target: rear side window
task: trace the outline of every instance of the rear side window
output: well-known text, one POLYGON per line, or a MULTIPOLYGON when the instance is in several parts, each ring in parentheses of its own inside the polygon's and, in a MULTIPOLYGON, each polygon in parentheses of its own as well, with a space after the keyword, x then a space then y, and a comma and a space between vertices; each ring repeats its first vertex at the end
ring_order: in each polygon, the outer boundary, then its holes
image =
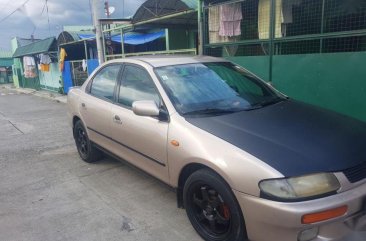
POLYGON ((120 69, 120 65, 111 65, 107 66, 97 73, 93 80, 90 90, 90 93, 95 96, 101 98, 105 98, 111 100, 113 100, 114 89, 117 81, 118 75, 120 69))
POLYGON ((123 105, 130 107, 134 101, 145 100, 151 100, 155 101, 157 105, 160 105, 160 98, 152 79, 150 77, 149 73, 145 70, 141 68, 131 65, 127 65, 123 72, 121 84, 120 86, 118 102, 123 105))

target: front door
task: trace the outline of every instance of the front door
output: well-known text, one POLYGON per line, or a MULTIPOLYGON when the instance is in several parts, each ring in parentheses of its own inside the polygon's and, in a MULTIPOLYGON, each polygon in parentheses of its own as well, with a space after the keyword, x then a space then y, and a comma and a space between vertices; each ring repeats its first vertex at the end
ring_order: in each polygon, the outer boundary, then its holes
POLYGON ((139 66, 130 64, 126 64, 124 68, 116 99, 117 103, 112 108, 112 131, 113 139, 118 142, 119 150, 118 155, 135 165, 156 177, 166 182, 168 181, 167 152, 167 144, 168 122, 151 117, 144 117, 135 115, 132 110, 132 102, 139 100, 154 100, 158 105, 162 105, 162 101, 153 81, 147 71, 143 68, 139 66))

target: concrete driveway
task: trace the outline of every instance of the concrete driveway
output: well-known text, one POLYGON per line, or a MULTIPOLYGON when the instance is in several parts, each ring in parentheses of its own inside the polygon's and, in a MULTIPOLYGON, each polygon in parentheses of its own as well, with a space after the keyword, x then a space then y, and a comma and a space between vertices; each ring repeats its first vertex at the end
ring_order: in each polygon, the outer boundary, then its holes
POLYGON ((77 154, 66 114, 66 105, 27 94, 20 94, 14 91, 0 88, 0 240, 30 240, 128 240, 154 241, 173 240, 201 240, 193 229, 186 216, 185 211, 176 207, 175 193, 168 187, 150 176, 126 164, 107 158, 95 164, 84 163, 77 154))

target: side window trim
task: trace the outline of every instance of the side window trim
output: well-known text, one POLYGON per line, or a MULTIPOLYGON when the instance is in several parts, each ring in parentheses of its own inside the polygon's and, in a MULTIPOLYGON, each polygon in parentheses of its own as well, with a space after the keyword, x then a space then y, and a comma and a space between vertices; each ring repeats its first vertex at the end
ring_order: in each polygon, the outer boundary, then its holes
MULTIPOLYGON (((125 106, 119 103, 119 99, 120 89, 122 85, 122 80, 125 70, 126 66, 128 66, 128 63, 123 63, 122 68, 121 66, 120 75, 119 73, 118 78, 116 86, 117 88, 115 92, 115 96, 114 103, 120 106, 127 108, 127 106, 125 106)), ((130 107, 129 109, 131 109, 130 107)))
POLYGON ((125 63, 120 63, 120 67, 119 72, 117 76, 116 84, 115 85, 113 99, 113 103, 118 103, 119 90, 120 86, 120 81, 122 78, 125 67, 125 63))
POLYGON ((123 67, 124 64, 122 63, 112 63, 104 66, 97 71, 89 82, 86 88, 86 93, 96 98, 104 100, 112 103, 115 102, 116 98, 116 89, 118 85, 119 79, 121 78, 121 74, 123 67), (99 96, 97 96, 91 93, 91 90, 93 83, 94 80, 97 75, 106 68, 112 66, 119 66, 116 82, 113 93, 113 99, 111 100, 107 98, 99 96))

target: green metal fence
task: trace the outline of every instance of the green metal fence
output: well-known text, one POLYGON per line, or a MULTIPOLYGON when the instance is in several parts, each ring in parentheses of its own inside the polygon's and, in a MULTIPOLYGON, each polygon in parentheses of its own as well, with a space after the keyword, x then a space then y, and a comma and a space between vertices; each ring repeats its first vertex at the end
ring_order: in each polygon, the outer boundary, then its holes
POLYGON ((204 54, 227 58, 244 66, 267 81, 271 81, 276 87, 291 97, 313 104, 325 107, 366 121, 366 72, 361 63, 366 63, 366 0, 258 0, 218 1, 204 0, 203 14, 204 30, 204 54))

